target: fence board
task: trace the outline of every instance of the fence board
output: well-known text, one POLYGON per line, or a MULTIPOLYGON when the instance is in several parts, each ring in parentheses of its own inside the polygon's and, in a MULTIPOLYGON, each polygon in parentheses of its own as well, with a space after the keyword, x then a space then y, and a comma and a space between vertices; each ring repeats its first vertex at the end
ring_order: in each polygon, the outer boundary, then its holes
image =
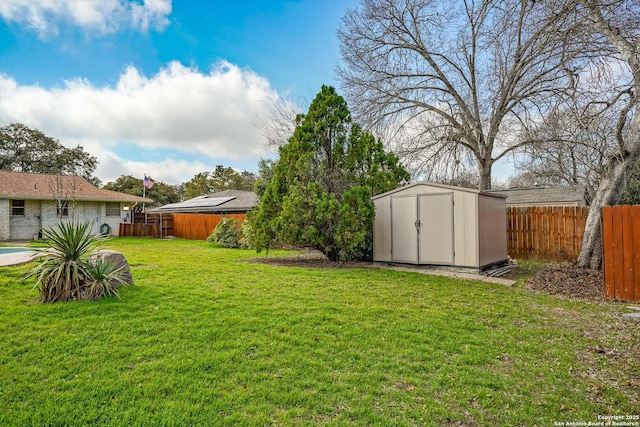
POLYGON ((575 232, 576 214, 575 210, 568 209, 564 212, 567 219, 566 226, 566 246, 570 248, 570 252, 576 252, 575 237, 575 232))
POLYGON ((223 215, 215 214, 176 214, 173 214, 173 234, 177 237, 194 240, 206 240, 219 223, 224 218, 236 218, 241 224, 244 220, 247 214, 227 214, 223 215))
POLYGON ((631 214, 631 206, 629 205, 622 206, 623 231, 622 235, 623 271, 623 284, 621 293, 619 298, 625 300, 633 299, 633 226, 631 214))
POLYGON ((119 237, 156 237, 157 233, 157 227, 153 224, 144 224, 140 223, 128 224, 122 224, 122 222, 119 226, 119 237))
POLYGON ((207 238, 223 218, 236 218, 241 224, 246 217, 246 213, 230 214, 163 214, 161 218, 159 214, 152 214, 136 216, 137 223, 131 224, 120 224, 120 237, 149 237, 160 238, 170 236, 194 240, 206 240, 207 238))
POLYGON ((602 212, 602 226, 603 248, 603 272, 605 288, 605 298, 615 298, 615 280, 614 267, 613 244, 613 212, 611 206, 604 206, 602 212))
POLYGON ((554 247, 557 248, 558 253, 561 254, 563 249, 562 235, 561 226, 561 222, 559 217, 560 215, 561 208, 556 207, 552 207, 554 223, 553 234, 554 232, 554 247))
POLYGON ((507 218, 508 252, 511 257, 516 258, 534 259, 539 258, 557 260, 574 260, 578 257, 581 247, 588 210, 586 207, 562 207, 537 206, 533 207, 507 207, 507 218))
POLYGON ((631 211, 633 227, 633 270, 634 274, 633 275, 634 290, 631 300, 640 302, 640 209, 632 209, 631 211))
POLYGON ((613 232, 613 256, 614 262, 613 269, 615 288, 615 297, 618 298, 621 291, 623 280, 623 273, 624 275, 622 259, 623 261, 623 238, 622 215, 622 211, 621 206, 613 206, 613 222, 614 226, 612 230, 613 232))
POLYGON ((640 205, 605 206, 602 210, 603 266, 604 272, 605 296, 606 298, 640 302, 640 205))

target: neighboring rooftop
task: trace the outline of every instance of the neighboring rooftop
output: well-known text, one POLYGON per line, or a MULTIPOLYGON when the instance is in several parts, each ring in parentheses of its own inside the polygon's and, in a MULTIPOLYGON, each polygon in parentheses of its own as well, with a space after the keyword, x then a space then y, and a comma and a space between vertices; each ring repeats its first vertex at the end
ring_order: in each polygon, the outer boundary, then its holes
POLYGON ((226 190, 208 195, 196 197, 182 202, 169 204, 146 211, 149 213, 205 213, 228 212, 246 212, 251 210, 257 203, 258 196, 252 191, 226 190))
POLYGON ((150 199, 95 187, 84 178, 77 176, 45 174, 21 172, 0 171, 0 199, 9 199, 55 200, 61 198, 83 201, 100 201, 142 203, 153 203, 153 199, 150 199))
POLYGON ((521 189, 497 190, 492 190, 491 193, 503 195, 507 197, 506 202, 507 206, 589 206, 589 199, 585 186, 567 186, 565 187, 541 187, 521 189))

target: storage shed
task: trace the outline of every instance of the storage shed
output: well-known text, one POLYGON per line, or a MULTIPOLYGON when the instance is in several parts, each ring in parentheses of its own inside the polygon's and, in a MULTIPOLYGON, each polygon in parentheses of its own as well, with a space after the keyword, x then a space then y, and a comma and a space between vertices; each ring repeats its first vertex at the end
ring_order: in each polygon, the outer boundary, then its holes
POLYGON ((476 190, 433 183, 416 183, 399 188, 372 198, 375 208, 373 260, 376 261, 428 265, 450 266, 481 271, 493 265, 502 264, 508 259, 507 250, 507 228, 505 196, 476 190))

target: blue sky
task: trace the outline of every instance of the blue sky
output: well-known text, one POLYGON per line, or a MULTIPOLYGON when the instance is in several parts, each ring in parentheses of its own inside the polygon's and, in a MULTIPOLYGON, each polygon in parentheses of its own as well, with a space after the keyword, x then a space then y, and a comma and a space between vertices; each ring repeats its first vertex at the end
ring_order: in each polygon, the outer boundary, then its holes
POLYGON ((39 129, 68 146, 81 145, 100 160, 97 176, 106 183, 122 174, 149 175, 158 180, 175 185, 219 164, 242 170, 255 170, 258 159, 267 155, 259 125, 269 118, 267 104, 289 98, 304 110, 323 84, 337 85, 334 79, 334 69, 339 60, 339 48, 335 33, 343 13, 356 4, 357 0, 253 0, 235 1, 155 0, 135 1, 116 0, 36 2, 32 0, 3 0, 0 4, 0 126, 18 122, 39 129))

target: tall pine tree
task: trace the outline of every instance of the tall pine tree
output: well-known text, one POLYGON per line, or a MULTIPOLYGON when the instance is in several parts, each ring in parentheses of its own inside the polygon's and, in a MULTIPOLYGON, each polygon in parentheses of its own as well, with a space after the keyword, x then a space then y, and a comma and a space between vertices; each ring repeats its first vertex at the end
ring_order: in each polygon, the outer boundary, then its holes
POLYGON ((270 248, 277 242, 311 247, 319 250, 333 261, 370 258, 372 249, 372 230, 375 210, 370 197, 392 189, 409 181, 409 175, 393 153, 385 153, 382 143, 353 123, 346 103, 333 87, 324 85, 311 104, 308 113, 298 116, 296 129, 287 143, 279 149, 280 158, 275 166, 273 175, 259 203, 250 216, 254 237, 254 244, 259 251, 270 248))

